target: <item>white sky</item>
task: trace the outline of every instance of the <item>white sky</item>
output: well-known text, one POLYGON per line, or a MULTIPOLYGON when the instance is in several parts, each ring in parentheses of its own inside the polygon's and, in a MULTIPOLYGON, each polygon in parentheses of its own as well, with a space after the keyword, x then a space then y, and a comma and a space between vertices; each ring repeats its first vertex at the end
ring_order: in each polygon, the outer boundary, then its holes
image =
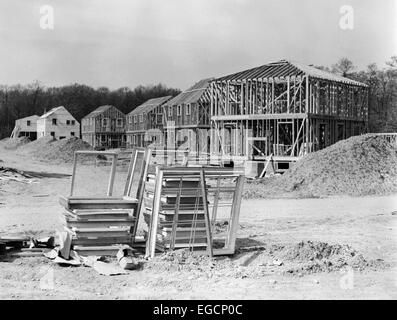
POLYGON ((184 89, 203 78, 224 75, 285 58, 309 64, 330 66, 341 57, 349 57, 359 68, 365 68, 369 63, 376 62, 380 66, 393 55, 397 55, 397 0, 175 0, 0 0, 0 84, 29 83, 37 79, 45 85, 62 85, 76 82, 95 86, 107 86, 112 89, 124 86, 133 87, 140 84, 162 83, 184 89), (354 30, 343 30, 339 28, 340 10, 341 5, 351 5, 354 10, 354 30), (41 17, 40 6, 48 4, 54 7, 54 30, 41 30, 39 23, 41 17))

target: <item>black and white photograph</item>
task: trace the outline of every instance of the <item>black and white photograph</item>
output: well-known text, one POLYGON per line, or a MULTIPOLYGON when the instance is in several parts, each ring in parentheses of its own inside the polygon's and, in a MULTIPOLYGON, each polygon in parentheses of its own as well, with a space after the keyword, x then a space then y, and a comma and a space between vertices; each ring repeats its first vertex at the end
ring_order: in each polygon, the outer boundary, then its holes
POLYGON ((247 315, 246 300, 397 300, 397 0, 0 0, 0 300, 131 300, 149 300, 157 303, 148 314, 154 317, 222 316, 226 318, 247 315), (171 304, 173 300, 213 301, 193 309, 171 304))

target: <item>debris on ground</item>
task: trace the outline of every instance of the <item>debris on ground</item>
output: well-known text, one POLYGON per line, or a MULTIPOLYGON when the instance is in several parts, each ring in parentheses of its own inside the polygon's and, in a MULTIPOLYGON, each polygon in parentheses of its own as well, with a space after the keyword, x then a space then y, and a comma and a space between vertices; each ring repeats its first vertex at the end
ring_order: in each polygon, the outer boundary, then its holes
MULTIPOLYGON (((102 275, 115 275, 128 274, 127 270, 136 270, 141 265, 135 258, 134 253, 129 246, 121 247, 116 258, 113 258, 101 256, 81 256, 75 251, 73 249, 71 245, 71 237, 69 232, 58 232, 59 241, 59 245, 50 251, 44 252, 42 254, 53 262, 62 266, 81 266, 81 265, 93 268, 97 272, 102 275)), ((52 237, 48 238, 45 238, 35 242, 43 244, 54 243, 54 239, 52 237)))
POLYGON ((56 232, 58 233, 59 241, 59 246, 58 251, 59 249, 59 255, 66 259, 69 259, 71 248, 72 237, 71 236, 69 232, 64 231, 62 232, 56 232))
POLYGON ((311 197, 321 197, 335 195, 345 195, 356 196, 393 194, 397 192, 397 144, 388 141, 382 136, 371 134, 356 136, 338 142, 322 150, 306 155, 281 176, 275 176, 254 181, 247 181, 243 198, 250 199, 254 198, 311 197))
MULTIPOLYGON (((37 179, 44 178, 63 178, 71 176, 68 174, 51 173, 41 172, 26 171, 13 168, 5 167, 0 166, 0 181, 14 181, 26 183, 30 183, 37 182, 36 178, 37 179)), ((36 195, 36 197, 45 196, 49 196, 47 195, 36 195)))
POLYGON ((219 221, 216 221, 214 225, 214 233, 219 233, 223 232, 227 230, 229 226, 229 221, 227 220, 223 220, 219 221))
POLYGON ((108 263, 96 260, 91 267, 97 272, 102 275, 110 276, 113 275, 117 275, 128 274, 128 272, 123 269, 118 265, 113 263, 108 263))
POLYGON ((35 239, 34 237, 28 236, 21 234, 7 234, 0 236, 1 251, 0 255, 5 255, 9 257, 34 257, 41 256, 54 246, 54 237, 48 237, 40 239, 35 239))
POLYGON ((49 252, 44 253, 44 255, 55 263, 59 264, 60 265, 79 266, 82 264, 81 259, 77 253, 75 251, 71 250, 69 251, 68 256, 67 258, 63 256, 59 248, 55 248, 49 252))
POLYGON ((47 237, 39 239, 31 238, 30 242, 31 240, 30 248, 53 248, 55 245, 55 238, 51 236, 49 237, 47 237))
POLYGON ((6 243, 1 241, 0 239, 0 256, 5 255, 6 253, 6 243))
POLYGON ((24 248, 28 248, 29 246, 30 241, 31 237, 21 234, 6 234, 1 236, 0 237, 0 242, 5 243, 7 247, 10 247, 19 249, 24 248))
POLYGON ((0 167, 0 180, 7 181, 14 181, 26 183, 31 183, 36 182, 36 181, 32 175, 21 170, 19 170, 11 168, 4 167, 0 167))
POLYGON ((125 270, 133 270, 138 268, 139 266, 139 262, 135 259, 135 255, 134 253, 129 246, 125 246, 122 248, 120 248, 116 256, 118 262, 121 268, 125 270))

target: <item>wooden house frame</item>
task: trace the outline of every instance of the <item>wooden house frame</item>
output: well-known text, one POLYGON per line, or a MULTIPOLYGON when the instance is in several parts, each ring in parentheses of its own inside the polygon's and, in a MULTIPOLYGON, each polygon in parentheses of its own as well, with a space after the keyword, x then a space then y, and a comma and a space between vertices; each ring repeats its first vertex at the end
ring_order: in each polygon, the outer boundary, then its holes
POLYGON ((152 143, 162 145, 164 144, 163 137, 164 124, 163 115, 163 104, 170 100, 173 96, 165 96, 162 97, 150 99, 126 115, 126 132, 127 146, 128 148, 137 147, 145 147, 152 143))
POLYGON ((264 160, 272 156, 276 162, 289 162, 298 160, 303 155, 326 147, 340 140, 366 132, 368 124, 368 90, 367 85, 316 68, 284 60, 240 72, 213 80, 210 87, 211 99, 211 153, 244 160, 264 160))
POLYGON ((164 104, 164 123, 166 147, 172 149, 180 149, 178 148, 188 149, 193 153, 199 154, 203 152, 208 154, 209 150, 210 112, 210 93, 209 86, 211 79, 205 79, 198 82, 188 89, 164 104))
POLYGON ((125 127, 125 114, 123 113, 115 107, 110 105, 105 105, 97 108, 82 119, 82 139, 95 148, 122 148, 126 146, 125 127))

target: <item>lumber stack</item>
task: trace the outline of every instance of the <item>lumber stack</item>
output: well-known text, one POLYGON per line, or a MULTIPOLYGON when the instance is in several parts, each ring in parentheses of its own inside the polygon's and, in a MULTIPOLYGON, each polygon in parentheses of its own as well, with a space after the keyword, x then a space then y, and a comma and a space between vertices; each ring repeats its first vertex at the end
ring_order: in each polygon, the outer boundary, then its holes
POLYGON ((63 216, 65 224, 65 230, 71 234, 72 238, 72 248, 81 255, 85 256, 94 255, 108 255, 115 256, 122 245, 132 245, 133 239, 133 231, 137 222, 136 213, 138 200, 128 197, 105 197, 101 198, 75 197, 60 197, 60 203, 64 208, 63 216))
POLYGON ((150 229, 147 244, 147 255, 153 256, 155 250, 162 251, 170 249, 188 248, 195 251, 204 251, 209 252, 212 256, 212 248, 210 226, 206 196, 205 185, 205 180, 203 170, 199 168, 195 169, 183 167, 185 168, 170 168, 164 169, 157 168, 155 173, 148 173, 147 180, 145 186, 144 204, 145 208, 144 217, 146 222, 150 229))
POLYGON ((210 255, 230 255, 235 253, 236 236, 239 223, 239 216, 244 179, 243 168, 222 168, 209 166, 193 167, 175 167, 157 166, 154 172, 150 170, 145 180, 144 197, 144 219, 149 228, 146 246, 146 257, 154 257, 156 251, 162 251, 183 248, 188 248, 193 251, 205 251, 210 255))

